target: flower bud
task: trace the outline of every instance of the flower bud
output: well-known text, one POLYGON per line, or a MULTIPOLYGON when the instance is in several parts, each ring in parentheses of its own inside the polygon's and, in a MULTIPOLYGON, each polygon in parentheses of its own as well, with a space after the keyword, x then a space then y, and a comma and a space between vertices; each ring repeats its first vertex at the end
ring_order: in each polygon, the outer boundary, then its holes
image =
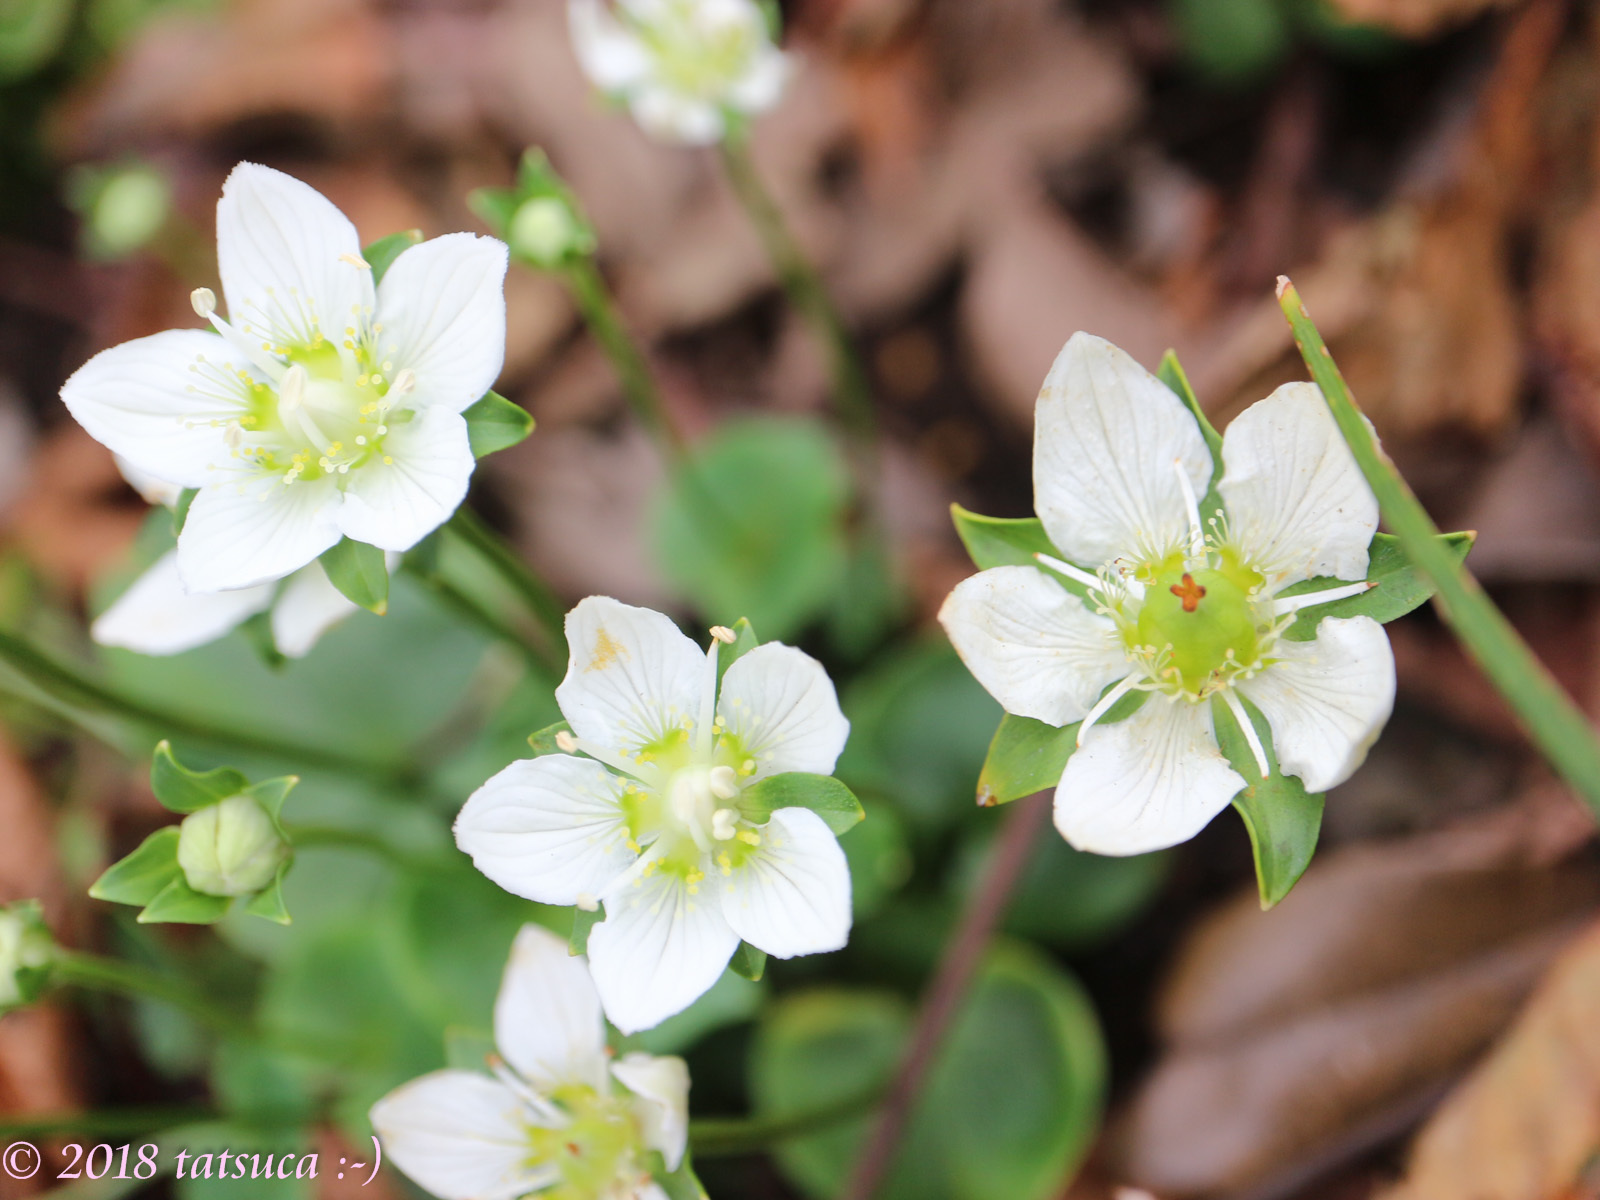
POLYGON ((507 231, 508 242, 513 253, 546 268, 555 267, 574 254, 587 253, 592 247, 592 239, 586 227, 562 198, 553 194, 529 198, 517 208, 507 231))
POLYGON ((54 952, 54 940, 44 924, 38 901, 28 899, 0 908, 0 1014, 32 1001, 41 989, 54 952))
POLYGON ((170 216, 172 203, 171 187, 165 177, 149 166, 134 164, 103 169, 85 168, 72 183, 69 198, 82 215, 87 249, 96 257, 110 259, 123 258, 144 248, 160 233, 170 216))
POLYGON ((188 885, 198 892, 218 896, 245 896, 259 891, 271 883, 282 863, 288 858, 291 849, 261 805, 249 795, 235 795, 190 814, 181 822, 177 858, 188 885))

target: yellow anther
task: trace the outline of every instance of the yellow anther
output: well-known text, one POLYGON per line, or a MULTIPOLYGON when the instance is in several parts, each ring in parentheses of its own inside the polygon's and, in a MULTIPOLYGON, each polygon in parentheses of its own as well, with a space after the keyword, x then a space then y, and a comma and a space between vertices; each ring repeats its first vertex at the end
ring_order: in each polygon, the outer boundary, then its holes
POLYGON ((753 830, 744 830, 737 833, 737 838, 742 842, 753 847, 759 846, 762 842, 759 834, 753 830))

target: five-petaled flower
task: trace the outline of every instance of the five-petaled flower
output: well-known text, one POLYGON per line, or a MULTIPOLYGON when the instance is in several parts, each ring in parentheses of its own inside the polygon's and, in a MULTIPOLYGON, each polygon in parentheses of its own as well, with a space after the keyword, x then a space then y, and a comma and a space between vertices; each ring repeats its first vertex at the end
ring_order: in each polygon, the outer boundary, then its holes
POLYGON ((1222 443, 1221 511, 1204 526, 1198 504, 1213 480, 1213 458, 1200 428, 1176 394, 1112 344, 1079 332, 1060 353, 1039 396, 1034 457, 1035 504, 1045 531, 1067 561, 1038 555, 1040 566, 1004 566, 981 572, 956 586, 939 617, 970 671, 1008 712, 1060 727, 1081 721, 1076 745, 1055 793, 1055 824, 1073 846, 1102 854, 1135 854, 1194 837, 1247 783, 1220 751, 1213 722, 1219 705, 1231 711, 1263 776, 1270 763, 1243 699, 1265 716, 1279 768, 1316 793, 1342 782, 1358 767, 1391 711, 1396 684, 1392 653, 1382 627, 1370 617, 1323 618, 1310 642, 1282 637, 1300 609, 1363 593, 1378 507, 1314 384, 1287 384, 1234 419, 1222 443), (1354 582, 1289 597, 1284 590, 1307 579, 1329 577, 1354 582), (1105 718, 1131 692, 1144 703, 1119 721, 1105 718))
POLYGON ((72 415, 95 437, 139 470, 181 488, 198 488, 178 541, 176 569, 190 593, 245 588, 283 577, 311 562, 345 536, 390 551, 405 551, 449 517, 464 497, 474 461, 462 412, 485 394, 501 368, 504 352, 506 247, 497 240, 452 233, 401 252, 376 287, 353 224, 313 188, 278 171, 245 162, 226 182, 217 213, 219 269, 230 319, 217 315, 215 296, 203 287, 193 294, 194 308, 216 331, 170 330, 101 351, 66 382, 61 394, 72 415))
POLYGON ((715 983, 741 940, 780 958, 840 949, 851 925, 850 877, 844 855, 826 821, 804 806, 767 812, 749 803, 752 785, 787 772, 830 775, 849 732, 832 684, 822 666, 800 650, 773 642, 755 647, 732 663, 718 687, 719 641, 704 654, 662 614, 591 596, 567 614, 571 662, 555 696, 573 732, 559 739, 564 752, 516 762, 491 779, 468 800, 455 825, 457 842, 483 873, 510 892, 548 904, 605 907, 605 918, 588 933, 588 953, 607 1016, 626 1033, 648 1028, 685 1007, 715 983))
POLYGON ((651 1151, 659 1154, 667 1172, 678 1172, 686 1149, 689 1076, 682 1059, 630 1053, 610 1062, 599 1000, 583 958, 570 956, 565 940, 530 924, 516 938, 494 1009, 494 1034, 499 1057, 490 1061, 494 1077, 459 1069, 438 1070, 401 1086, 374 1104, 369 1116, 388 1156, 411 1179, 443 1200, 508 1200, 544 1193, 567 1200, 665 1200, 666 1193, 651 1176, 651 1151))
POLYGON ((756 0, 569 0, 570 29, 579 61, 596 87, 626 103, 642 127, 654 137, 692 145, 718 142, 746 118, 771 108, 780 97, 791 67, 788 58, 773 43, 766 14, 756 0))

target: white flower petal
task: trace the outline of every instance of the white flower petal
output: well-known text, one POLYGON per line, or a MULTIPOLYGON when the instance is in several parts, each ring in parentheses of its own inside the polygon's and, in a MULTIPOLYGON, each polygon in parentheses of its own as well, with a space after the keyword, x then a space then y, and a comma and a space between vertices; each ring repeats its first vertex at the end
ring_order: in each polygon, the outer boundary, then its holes
POLYGON ((273 609, 270 621, 274 642, 280 653, 291 658, 304 657, 328 629, 360 609, 332 584, 320 563, 314 562, 289 577, 273 609))
POLYGON ((271 583, 243 589, 195 594, 185 591, 178 571, 176 551, 171 551, 162 556, 91 625, 91 638, 101 645, 122 647, 149 655, 175 654, 214 641, 271 604, 277 587, 271 583))
POLYGON ((683 1009, 710 988, 725 968, 740 940, 723 918, 714 887, 702 886, 699 895, 690 895, 682 877, 661 871, 617 884, 605 897, 606 919, 592 927, 587 947, 592 973, 608 1019, 625 1034, 650 1028, 683 1009))
POLYGON ((687 1065, 678 1057, 659 1057, 635 1051, 624 1056, 611 1066, 612 1075, 638 1098, 635 1108, 643 1127, 646 1146, 662 1153, 668 1172, 676 1171, 680 1165, 687 1145, 689 1076, 687 1065))
POLYGON ((1128 675, 1130 667, 1112 621, 1090 611, 1082 600, 1040 570, 1021 565, 990 568, 960 582, 940 609, 939 619, 960 657, 973 675, 1007 712, 1060 727, 1081 720, 1098 700, 1107 685, 1128 675))
POLYGON ((388 1157, 409 1178, 442 1200, 512 1200, 559 1180, 559 1170, 553 1164, 528 1164, 531 1147, 524 1128, 537 1122, 528 1107, 504 1084, 467 1071, 442 1070, 418 1078, 389 1093, 372 1107, 369 1117, 388 1157))
POLYGON ((1105 855, 1134 855, 1167 847, 1194 837, 1246 784, 1219 751, 1212 726, 1209 706, 1154 693, 1134 714, 1117 723, 1096 725, 1085 737, 1084 745, 1072 755, 1055 794, 1054 808, 1056 828, 1077 849, 1105 855))
POLYGON ((1392 711, 1396 688, 1395 665, 1388 637, 1372 617, 1324 618, 1310 642, 1279 640, 1271 655, 1278 660, 1254 678, 1238 684, 1240 691, 1259 707, 1269 723, 1280 770, 1299 777, 1309 792, 1322 792, 1346 780, 1362 762, 1392 711))
POLYGON ((1226 506, 1231 540, 1248 564, 1263 572, 1270 591, 1317 575, 1352 580, 1364 578, 1368 568, 1368 547, 1378 524, 1378 505, 1315 383, 1298 382, 1284 385, 1237 416, 1226 430, 1222 449, 1225 471, 1218 487, 1226 506))
POLYGON ((465 232, 437 237, 403 251, 386 272, 378 288, 377 320, 383 327, 377 338, 384 358, 392 360, 395 374, 409 368, 417 380, 409 401, 421 407, 440 406, 459 413, 480 399, 493 385, 503 365, 506 331, 504 280, 509 256, 505 243, 465 232))
POLYGON ((569 27, 575 52, 585 73, 598 89, 608 92, 619 92, 635 86, 647 77, 651 68, 650 56, 637 37, 616 20, 601 0, 569 0, 569 27))
POLYGON ((275 477, 259 477, 236 483, 223 483, 201 489, 194 499, 178 539, 178 566, 186 587, 197 592, 246 587, 283 577, 311 562, 340 539, 335 514, 340 503, 339 493, 328 478, 285 486, 275 477))
POLYGON ((183 489, 178 485, 142 470, 121 455, 113 455, 115 465, 127 483, 150 505, 174 508, 179 501, 183 489))
POLYGON ((1074 334, 1055 360, 1038 397, 1033 468, 1036 510, 1053 542, 1072 562, 1093 568, 1122 556, 1145 562, 1187 543, 1189 528, 1182 487, 1174 463, 1180 461, 1197 498, 1208 488, 1213 463, 1198 424, 1176 395, 1123 351, 1103 339, 1081 332, 1074 334))
POLYGON ((406 551, 450 517, 465 498, 474 464, 466 423, 460 415, 442 407, 417 408, 411 421, 390 425, 383 447, 385 459, 375 458, 342 478, 346 480, 345 501, 338 514, 339 530, 348 537, 391 551, 406 551))
POLYGON ((572 905, 582 896, 597 897, 639 857, 627 845, 629 835, 621 803, 622 782, 595 761, 563 755, 548 755, 536 759, 516 761, 488 780, 468 799, 454 825, 456 843, 482 873, 507 891, 545 904, 572 905))
POLYGON ((337 345, 357 309, 371 310, 375 301, 371 272, 358 263, 362 245, 355 227, 335 206, 312 187, 284 173, 257 164, 240 163, 225 182, 217 213, 218 264, 230 321, 240 332, 277 345, 312 345, 318 330, 337 345))
POLYGON ((841 949, 847 943, 851 922, 851 888, 848 864, 835 836, 816 813, 802 808, 779 809, 760 831, 761 843, 728 878, 711 872, 707 883, 721 887, 723 918, 743 940, 780 959, 841 949))
POLYGON ((571 656, 568 671, 555 693, 558 704, 576 734, 604 748, 633 751, 697 720, 700 694, 706 675, 706 655, 678 630, 669 618, 655 611, 623 604, 608 597, 590 596, 568 612, 565 625, 571 656))
POLYGON ((243 387, 212 388, 213 377, 190 369, 206 363, 249 371, 249 364, 232 362, 235 357, 225 342, 213 333, 197 330, 171 330, 117 345, 95 355, 69 378, 60 391, 65 406, 89 434, 140 471, 180 487, 199 487, 216 479, 209 467, 230 462, 230 450, 224 439, 225 425, 247 411, 243 387))
POLYGON ((748 70, 731 88, 728 99, 732 105, 748 115, 766 111, 778 102, 792 73, 793 63, 790 56, 774 48, 765 48, 754 56, 748 70))
POLYGON ((549 1093, 559 1086, 577 1083, 604 1091, 607 1065, 604 1024, 599 999, 584 959, 570 955, 567 940, 535 924, 524 925, 515 939, 494 1009, 495 1045, 508 1064, 539 1093, 549 1093))
POLYGON ((729 667, 723 678, 716 712, 724 719, 728 730, 741 738, 758 765, 750 780, 790 771, 830 775, 848 737, 850 727, 839 706, 835 688, 821 664, 797 648, 769 642, 748 652, 729 667))
POLYGON ((636 120, 647 133, 661 140, 697 146, 713 144, 722 138, 726 130, 726 120, 720 107, 711 101, 687 95, 666 86, 651 84, 642 88, 630 97, 629 106, 636 120))

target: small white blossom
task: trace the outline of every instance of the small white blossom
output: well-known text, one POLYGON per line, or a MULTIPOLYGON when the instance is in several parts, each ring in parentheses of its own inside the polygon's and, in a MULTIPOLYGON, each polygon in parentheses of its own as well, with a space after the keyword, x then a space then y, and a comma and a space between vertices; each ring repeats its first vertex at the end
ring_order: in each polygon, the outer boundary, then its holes
POLYGON ((765 13, 755 0, 569 0, 570 29, 578 59, 595 86, 626 103, 642 127, 657 139, 690 144, 709 144, 721 140, 737 122, 771 108, 780 97, 790 70, 789 58, 773 44, 765 13))
POLYGON ((649 1174, 645 1153, 659 1152, 669 1172, 679 1169, 687 1144, 688 1071, 682 1060, 632 1052, 610 1063, 599 999, 583 958, 570 956, 565 941, 538 926, 527 925, 515 940, 494 1010, 494 1032, 500 1059, 492 1060, 493 1077, 458 1069, 439 1070, 402 1086, 375 1103, 369 1117, 390 1159, 412 1180, 442 1200, 506 1200, 548 1193, 566 1200, 665 1200, 665 1193, 649 1174))
POLYGON ((729 667, 718 691, 718 642, 704 654, 662 614, 591 596, 567 614, 571 661, 556 697, 574 735, 563 735, 563 753, 513 763, 469 798, 455 825, 457 843, 489 878, 516 895, 555 905, 605 906, 606 917, 589 933, 588 950, 607 1016, 626 1033, 650 1027, 690 1004, 717 980, 741 940, 781 959, 843 947, 851 924, 850 880, 844 855, 827 823, 806 807, 747 813, 741 799, 750 785, 782 772, 830 774, 849 733, 832 684, 820 664, 795 648, 771 642, 752 649, 729 667))
POLYGON ((1059 354, 1039 396, 1034 459, 1035 507, 1046 532, 1068 561, 988 569, 957 585, 939 619, 971 672, 1008 712, 1058 726, 1082 721, 1077 745, 1055 794, 1055 824, 1073 846, 1102 854, 1136 854, 1190 839, 1246 785, 1218 748, 1213 721, 1214 703, 1229 707, 1264 774, 1269 762, 1239 697, 1249 699, 1267 719, 1280 769, 1318 793, 1343 781, 1358 767, 1391 711, 1395 689, 1393 654, 1381 626, 1369 617, 1323 618, 1311 642, 1281 637, 1300 609, 1366 591, 1365 581, 1290 597, 1283 590, 1314 576, 1363 581, 1378 507, 1314 384, 1287 384, 1234 419, 1222 440, 1221 518, 1203 530, 1196 500, 1209 488, 1214 462, 1198 424, 1175 394, 1118 348, 1079 332, 1059 354), (1118 700, 1135 690, 1147 693, 1143 705, 1121 721, 1101 720, 1118 700), (1085 589, 1086 599, 1062 585, 1061 576, 1085 589))
POLYGON ((190 593, 244 588, 279 579, 310 563, 344 536, 395 552, 407 550, 449 516, 463 499, 474 462, 462 413, 489 389, 502 365, 505 331, 503 280, 508 255, 502 242, 467 234, 447 235, 404 250, 375 288, 354 225, 312 187, 274 170, 248 163, 236 167, 225 185, 217 216, 219 268, 230 319, 218 317, 215 297, 203 287, 192 296, 196 312, 216 330, 173 330, 125 343, 97 354, 65 383, 61 397, 79 423, 139 472, 197 492, 178 542, 177 570, 190 593))

